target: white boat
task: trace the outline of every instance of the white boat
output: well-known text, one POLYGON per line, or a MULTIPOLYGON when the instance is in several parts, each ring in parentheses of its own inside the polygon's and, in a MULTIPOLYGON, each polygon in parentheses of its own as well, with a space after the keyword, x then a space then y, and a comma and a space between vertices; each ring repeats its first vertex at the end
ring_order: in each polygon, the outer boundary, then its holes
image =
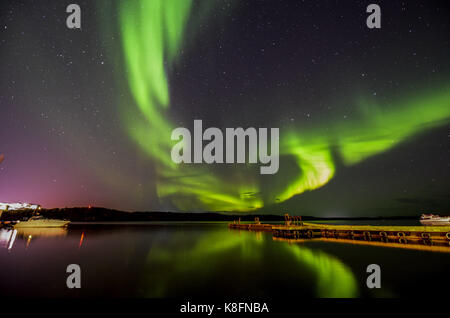
POLYGON ((40 216, 34 216, 29 219, 26 221, 22 221, 14 225, 14 229, 21 228, 48 228, 63 227, 67 226, 70 222, 71 221, 55 219, 51 219, 43 218, 45 217, 38 215, 40 216))
POLYGON ((450 216, 440 217, 442 216, 430 214, 422 214, 420 221, 422 225, 430 226, 434 226, 438 225, 443 226, 450 226, 450 216))

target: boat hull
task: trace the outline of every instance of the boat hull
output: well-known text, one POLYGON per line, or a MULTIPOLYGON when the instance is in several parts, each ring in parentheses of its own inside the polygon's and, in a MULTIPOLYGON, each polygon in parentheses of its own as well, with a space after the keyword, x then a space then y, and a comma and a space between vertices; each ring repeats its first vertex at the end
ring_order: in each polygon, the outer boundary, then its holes
POLYGON ((51 220, 44 220, 30 221, 20 222, 14 225, 14 228, 57 228, 66 227, 70 222, 71 221, 57 220, 53 220, 49 219, 51 220))
POLYGON ((449 226, 450 224, 450 220, 445 219, 443 220, 420 220, 421 224, 427 226, 449 226))

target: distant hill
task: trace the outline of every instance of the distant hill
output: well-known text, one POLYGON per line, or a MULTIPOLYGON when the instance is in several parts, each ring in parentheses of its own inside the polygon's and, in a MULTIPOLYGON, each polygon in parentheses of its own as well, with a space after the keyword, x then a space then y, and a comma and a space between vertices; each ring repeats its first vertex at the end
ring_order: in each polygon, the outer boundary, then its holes
MULTIPOLYGON (((45 217, 50 218, 66 219, 75 222, 98 222, 105 221, 109 222, 140 221, 231 221, 241 218, 242 222, 253 221, 257 217, 263 222, 271 222, 284 221, 284 216, 280 215, 265 215, 242 213, 244 214, 229 214, 225 212, 154 212, 128 212, 97 207, 77 207, 73 208, 49 209, 39 210, 39 213, 45 217)), ((19 220, 30 217, 33 213, 32 209, 22 211, 4 211, 1 220, 19 220)), ((363 218, 326 218, 329 220, 366 220, 389 219, 411 219, 415 217, 365 217, 363 218)), ((314 220, 324 220, 324 218, 318 218, 311 216, 302 216, 303 221, 314 220)))
MULTIPOLYGON (((260 217, 261 220, 272 221, 280 221, 284 220, 284 216, 270 215, 233 215, 221 213, 215 213, 211 212, 203 213, 198 212, 194 213, 166 212, 127 212, 103 208, 94 207, 90 208, 86 207, 78 207, 76 208, 46 209, 42 209, 38 211, 43 216, 49 218, 67 219, 71 221, 76 222, 123 221, 211 221, 231 221, 236 220, 240 217, 242 221, 254 221, 255 217, 260 217)), ((18 220, 29 217, 33 214, 33 210, 24 210, 20 211, 5 211, 2 216, 2 220, 18 220)))

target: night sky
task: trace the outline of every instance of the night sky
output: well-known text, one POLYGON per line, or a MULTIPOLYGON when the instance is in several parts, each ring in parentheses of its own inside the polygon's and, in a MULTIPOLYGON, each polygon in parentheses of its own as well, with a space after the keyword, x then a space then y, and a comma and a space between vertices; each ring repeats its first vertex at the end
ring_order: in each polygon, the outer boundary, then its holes
POLYGON ((208 1, 173 0, 111 1, 41 1, 2 1, 0 13, 1 46, 0 101, 0 157, 0 202, 32 202, 48 207, 83 206, 92 205, 125 210, 152 211, 252 211, 277 214, 285 213, 321 216, 417 215, 425 211, 446 214, 450 213, 450 9, 446 1, 208 1), (259 164, 174 165, 170 158, 172 128, 192 127, 194 119, 202 119, 204 127, 280 127, 280 169, 276 175, 259 175, 259 164), (66 5, 77 2, 81 8, 81 30, 67 29, 66 5), (381 29, 368 29, 366 8, 372 2, 381 6, 381 29))

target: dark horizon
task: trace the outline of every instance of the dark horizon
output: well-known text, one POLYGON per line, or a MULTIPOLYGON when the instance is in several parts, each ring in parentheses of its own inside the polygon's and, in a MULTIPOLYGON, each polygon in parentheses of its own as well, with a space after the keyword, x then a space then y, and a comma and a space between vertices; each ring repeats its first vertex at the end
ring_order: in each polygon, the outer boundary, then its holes
MULTIPOLYGON (((45 217, 65 219, 76 222, 99 222, 110 221, 114 222, 133 221, 139 222, 144 221, 236 221, 240 218, 244 222, 253 222, 257 216, 263 222, 279 221, 284 221, 284 215, 276 214, 260 214, 256 212, 247 212, 249 213, 219 211, 211 212, 201 211, 193 212, 159 211, 123 211, 98 207, 68 207, 64 208, 44 209, 35 211, 31 210, 9 211, 3 212, 2 221, 14 221, 29 217, 37 212, 45 217)), ((290 216, 301 216, 303 221, 314 220, 419 220, 420 215, 402 216, 398 215, 384 216, 367 216, 355 217, 347 216, 319 217, 311 215, 304 215, 293 213, 289 213, 290 216)))

